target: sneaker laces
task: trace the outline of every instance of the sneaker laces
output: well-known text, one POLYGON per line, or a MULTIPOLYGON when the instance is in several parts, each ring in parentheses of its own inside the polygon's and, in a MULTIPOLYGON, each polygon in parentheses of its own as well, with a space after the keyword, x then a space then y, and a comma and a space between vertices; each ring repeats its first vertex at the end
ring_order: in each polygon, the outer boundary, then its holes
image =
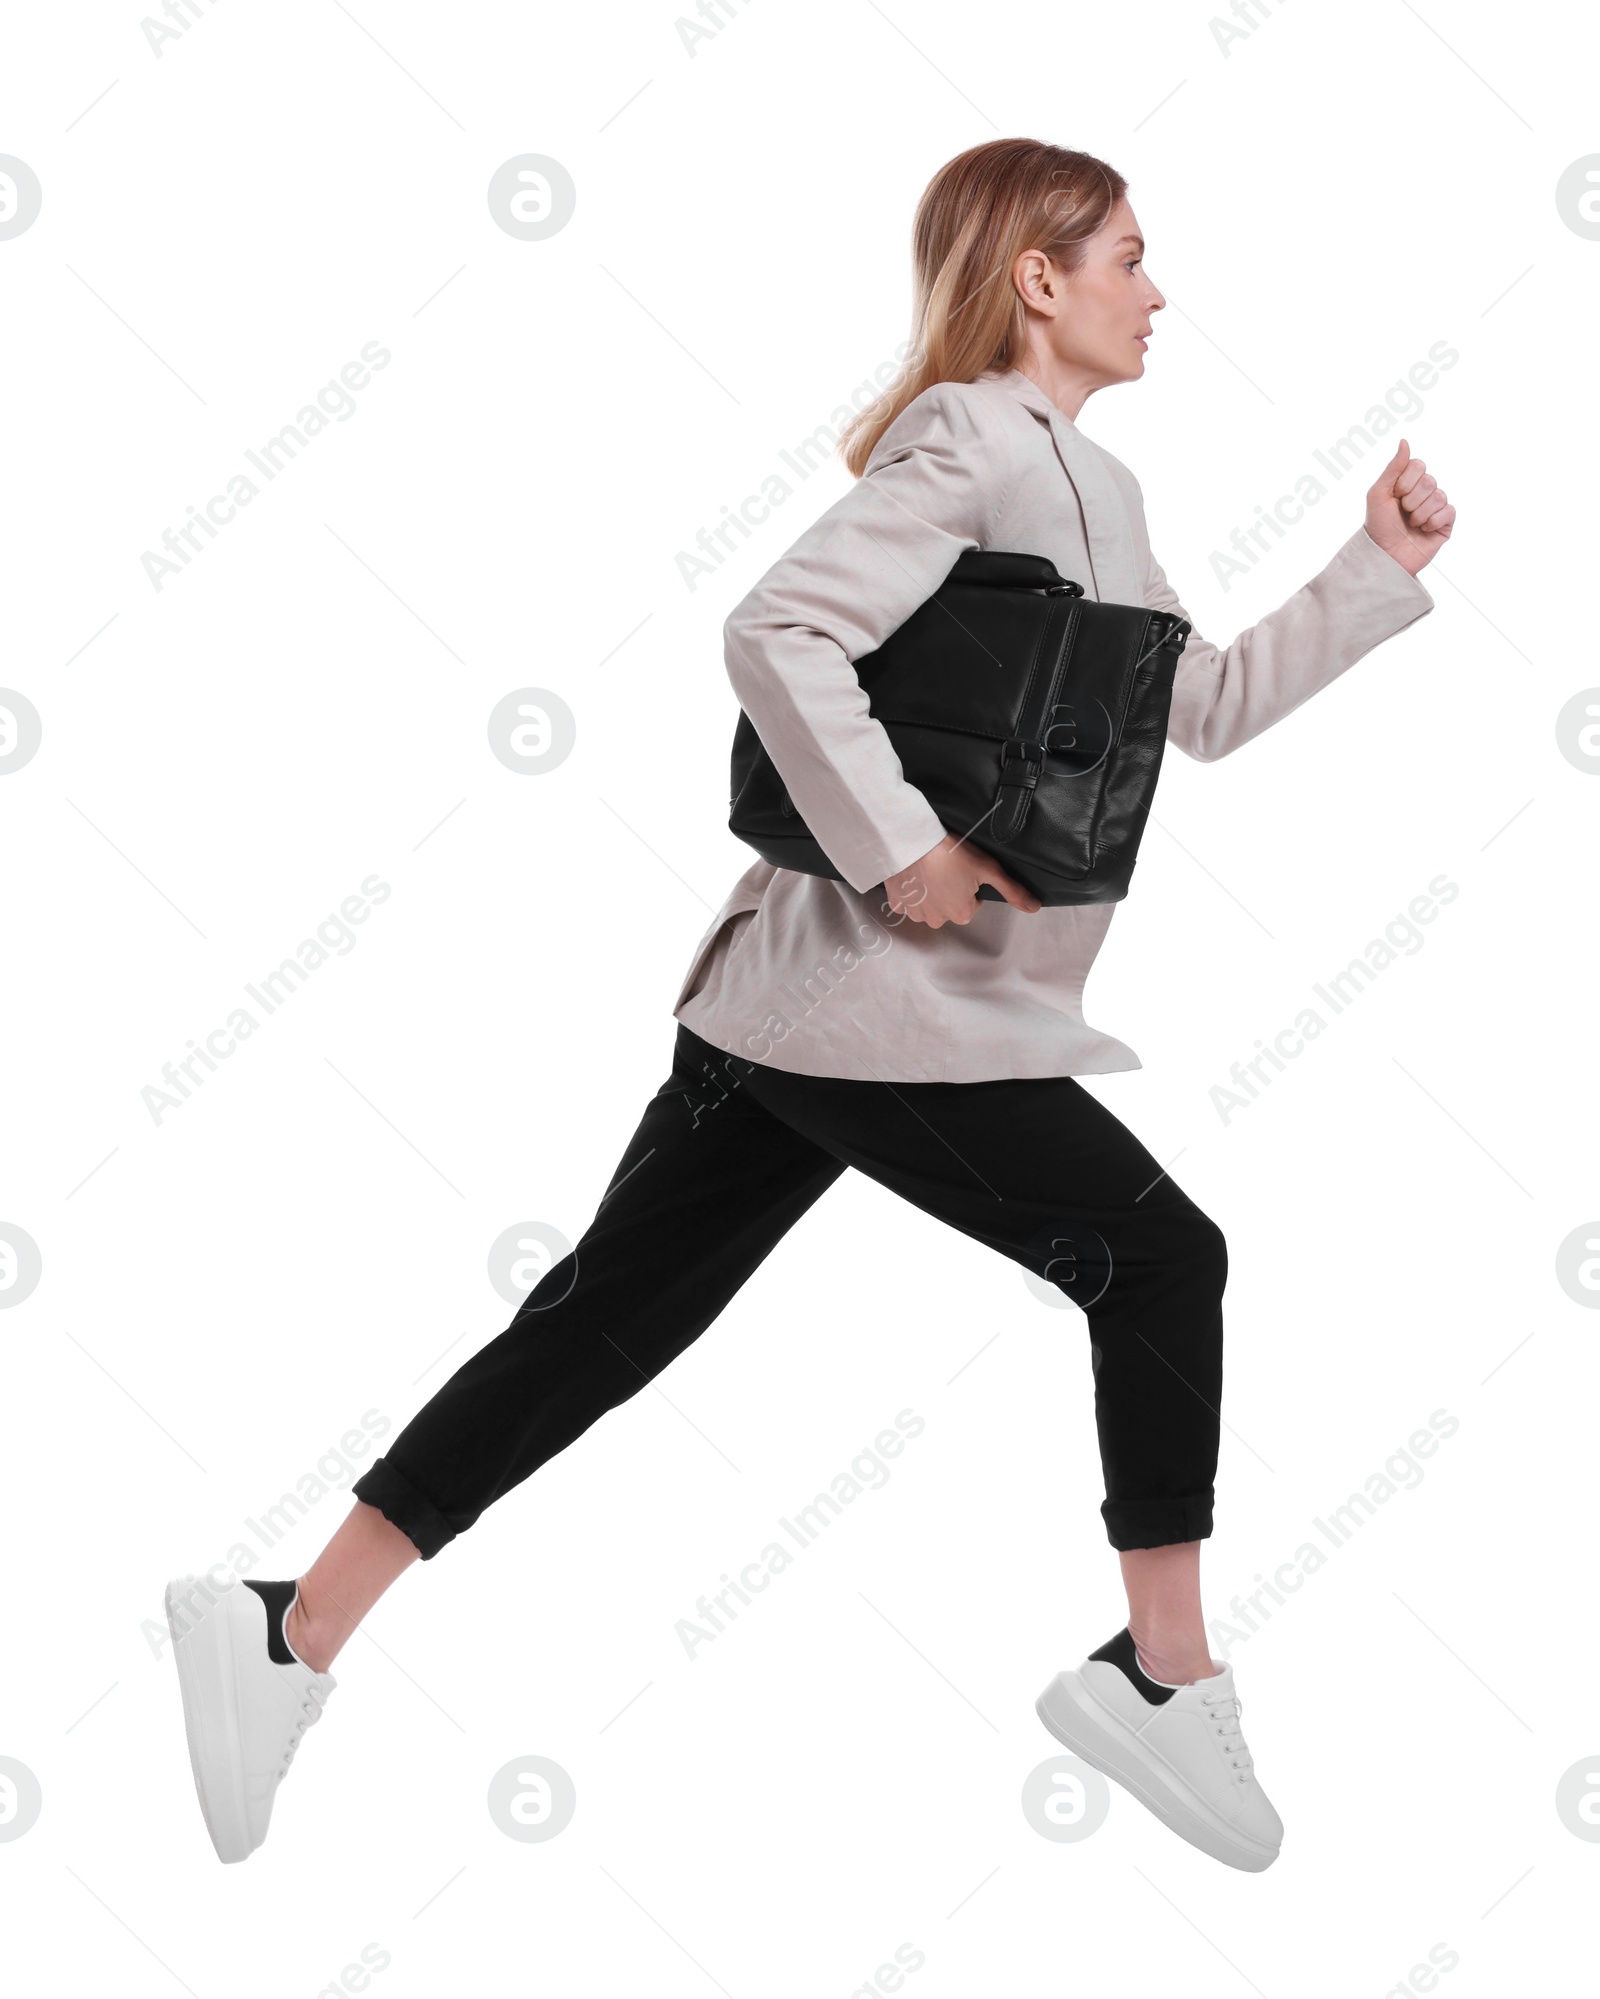
POLYGON ((299 1713, 288 1739, 278 1774, 278 1782, 286 1774, 305 1735, 305 1731, 321 1719, 328 1688, 315 1680, 306 1685, 303 1697, 298 1704, 299 1713))
POLYGON ((1248 1783, 1253 1773, 1253 1759, 1243 1736, 1240 1721, 1243 1700, 1235 1692, 1225 1696, 1201 1693, 1201 1701, 1210 1711, 1209 1718, 1223 1750, 1233 1767, 1237 1781, 1242 1785, 1248 1783))

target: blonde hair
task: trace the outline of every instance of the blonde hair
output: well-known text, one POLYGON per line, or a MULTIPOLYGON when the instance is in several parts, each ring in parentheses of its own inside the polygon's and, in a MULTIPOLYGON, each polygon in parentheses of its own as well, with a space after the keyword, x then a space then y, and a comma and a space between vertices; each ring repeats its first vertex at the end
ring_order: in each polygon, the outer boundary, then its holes
POLYGON ((895 381, 845 425, 837 447, 851 473, 859 477, 883 432, 922 391, 939 381, 970 381, 989 371, 1014 367, 1026 349, 1026 308, 1010 277, 1016 258, 1030 248, 1041 250, 1068 277, 1081 265, 1085 243, 1103 227, 1128 186, 1122 174, 1093 155, 1027 139, 1003 139, 983 143, 951 159, 932 177, 917 205, 913 226, 914 319, 910 350, 895 381))

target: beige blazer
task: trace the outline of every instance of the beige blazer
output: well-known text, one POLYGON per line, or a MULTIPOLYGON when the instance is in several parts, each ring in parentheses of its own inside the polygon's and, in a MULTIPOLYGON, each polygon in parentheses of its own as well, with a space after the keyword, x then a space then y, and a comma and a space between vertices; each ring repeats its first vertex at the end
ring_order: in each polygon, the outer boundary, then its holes
MULTIPOLYGON (((1114 903, 1025 912, 983 901, 969 923, 933 929, 893 916, 880 885, 935 846, 946 830, 902 767, 850 664, 878 647, 943 580, 964 548, 997 548, 1045 555, 1096 600, 1147 604, 1189 618, 1150 550, 1140 486, 1130 471, 1071 422, 1028 377, 1015 370, 924 390, 882 435, 861 478, 761 577, 724 623, 726 672, 806 823, 846 879, 805 876, 758 861, 742 876, 699 943, 674 1005, 675 1016, 719 1049, 793 1072, 873 1081, 961 1081, 1107 1072, 1141 1067, 1136 1053, 1083 1019, 1083 985, 1115 911, 1114 903)), ((1192 633, 1176 668, 1167 741, 1201 762, 1226 756, 1307 700, 1376 646, 1434 608, 1430 593, 1361 529, 1288 601, 1223 647, 1192 633)))

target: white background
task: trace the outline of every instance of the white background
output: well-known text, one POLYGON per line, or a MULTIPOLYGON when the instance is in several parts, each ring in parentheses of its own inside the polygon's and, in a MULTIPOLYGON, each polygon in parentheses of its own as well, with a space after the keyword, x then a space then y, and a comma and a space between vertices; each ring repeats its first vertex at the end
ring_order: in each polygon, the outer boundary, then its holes
MULTIPOLYGON (((0 1746, 43 1786, 39 1823, 0 1852, 11 1989, 312 1998, 370 1943, 390 1957, 369 1990, 848 1996, 907 1945, 917 1997, 1067 1990, 1324 1995, 1573 1989, 1600 1850, 1560 1821, 1557 1780, 1596 1754, 1592 1451, 1599 1323, 1556 1283, 1557 1246, 1600 1213, 1593 1166, 1593 781, 1557 752, 1556 714, 1592 683, 1594 331, 1600 251, 1557 214, 1559 174, 1595 150, 1592 32, 1480 4, 1262 7, 1224 54, 1204 8, 751 3, 688 55, 669 8, 266 7, 221 0, 154 56, 134 7, 21 10, 10 23, 0 144, 40 176, 43 212, 0 252, 5 300, 6 681, 40 710, 42 749, 0 787, 7 977, 1 1222, 40 1244, 42 1281, 0 1321, 5 1573, 0 1746), (1089 985, 1086 1009, 1146 1066, 1089 1083, 1228 1233, 1226 1426, 1204 1585, 1211 1617, 1283 1562, 1438 1409, 1460 1424, 1424 1469, 1232 1652, 1258 1772, 1289 1827, 1278 1865, 1244 1876, 1185 1846, 1119 1790, 1091 1838, 1042 1839, 1019 1806, 1026 1775, 1057 1752, 1031 1702, 1126 1615, 1104 1528, 1083 1321, 1038 1302, 1015 1267, 847 1174, 688 1353, 380 1603, 249 1862, 221 1868, 197 1814, 160 1599, 166 1577, 215 1562, 369 1409, 397 1428, 512 1313, 486 1276, 490 1242, 529 1220, 579 1237, 671 1052, 670 1004, 696 941, 749 854, 727 833, 722 619, 849 477, 830 463, 693 592, 675 562, 907 338, 911 210, 936 167, 975 142, 1018 133, 1091 149, 1126 173, 1164 310, 1141 384, 1095 396, 1079 420, 1142 479, 1156 552, 1202 634, 1227 641, 1312 577, 1363 518, 1362 466, 1226 591, 1210 560, 1441 340, 1460 354, 1403 429, 1460 509, 1425 619, 1219 766, 1170 755, 1135 882, 1089 985), (905 1408, 927 1424, 892 1471, 692 1662, 674 1628, 905 1408), (140 1095, 374 872, 393 894, 259 1034, 158 1123, 140 1095), (1460 896, 1291 1068, 1225 1124, 1209 1094, 1442 872, 1460 896), (140 562, 372 340, 393 358, 323 435, 158 593, 140 562), (516 776, 488 753, 489 710, 525 686, 555 690, 578 718, 574 754, 544 777, 516 776), (484 1803, 495 1771, 537 1753, 572 1774, 578 1813, 548 1844, 506 1839, 484 1803), (551 154, 577 183, 574 220, 543 243, 496 228, 484 195, 497 166, 551 154), (1437 1944, 1460 1961, 1405 1986, 1437 1944)), ((303 1573, 348 1504, 332 1490, 252 1572, 303 1573)))

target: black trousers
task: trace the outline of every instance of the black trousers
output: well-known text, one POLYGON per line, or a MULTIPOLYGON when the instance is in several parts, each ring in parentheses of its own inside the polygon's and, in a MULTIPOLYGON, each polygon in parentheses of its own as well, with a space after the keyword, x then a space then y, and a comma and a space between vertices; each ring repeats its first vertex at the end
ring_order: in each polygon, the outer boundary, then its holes
POLYGON ((458 1369, 353 1486, 355 1495, 381 1510, 429 1558, 609 1410, 635 1395, 708 1327, 786 1232, 850 1166, 1056 1285, 1086 1314, 1105 1495, 1101 1511, 1111 1545, 1126 1550, 1210 1536, 1220 1425, 1225 1238, 1118 1119, 1071 1077, 956 1083, 883 1083, 796 1075, 722 1053, 678 1022, 671 1073, 648 1103, 588 1230, 527 1295, 508 1328, 458 1369))

